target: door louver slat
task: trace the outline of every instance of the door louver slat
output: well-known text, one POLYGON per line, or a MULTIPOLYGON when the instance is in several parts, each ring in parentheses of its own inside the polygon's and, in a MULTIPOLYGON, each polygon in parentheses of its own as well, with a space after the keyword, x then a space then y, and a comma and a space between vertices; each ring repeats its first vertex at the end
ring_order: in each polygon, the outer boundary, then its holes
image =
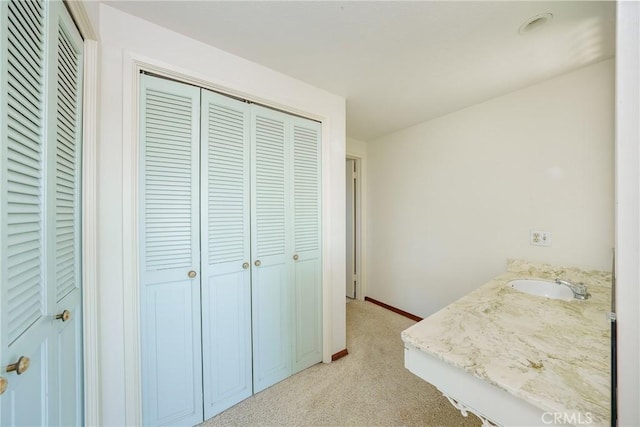
POLYGON ((294 142, 294 199, 295 217, 294 221, 295 231, 294 239, 296 252, 319 249, 319 236, 318 229, 320 217, 319 204, 320 197, 318 184, 319 180, 318 146, 319 142, 319 135, 316 131, 298 126, 294 126, 293 134, 294 142))
POLYGON ((244 197, 244 162, 243 158, 245 139, 245 116, 243 111, 238 111, 226 106, 210 103, 208 111, 208 151, 209 243, 209 264, 217 264, 233 261, 243 261, 245 254, 245 226, 243 213, 246 208, 244 197))
POLYGON ((8 7, 9 17, 8 21, 7 114, 7 247, 5 253, 12 254, 7 260, 8 282, 8 342, 12 343, 43 315, 43 306, 42 249, 43 245, 42 218, 42 161, 44 40, 44 15, 43 4, 39 2, 24 2, 10 1, 8 7))
POLYGON ((284 254, 285 250, 285 167, 284 163, 285 155, 285 128, 283 122, 264 117, 257 116, 255 123, 255 147, 256 157, 255 161, 256 209, 257 257, 284 254))
POLYGON ((146 92, 145 127, 146 136, 145 167, 145 225, 146 265, 147 271, 169 269, 192 266, 191 240, 192 232, 191 218, 192 200, 191 196, 192 180, 190 168, 192 156, 192 98, 169 94, 149 88, 146 92), (171 159, 165 154, 172 153, 171 159), (163 245, 153 245, 159 242, 163 245))
POLYGON ((78 267, 80 260, 79 247, 78 243, 79 223, 75 208, 79 203, 78 185, 79 179, 78 163, 80 128, 80 84, 79 80, 80 72, 79 54, 72 48, 69 38, 61 25, 58 29, 58 79, 56 104, 57 108, 56 174, 56 192, 55 213, 56 231, 55 235, 56 253, 56 297, 59 302, 73 290, 79 287, 78 267))

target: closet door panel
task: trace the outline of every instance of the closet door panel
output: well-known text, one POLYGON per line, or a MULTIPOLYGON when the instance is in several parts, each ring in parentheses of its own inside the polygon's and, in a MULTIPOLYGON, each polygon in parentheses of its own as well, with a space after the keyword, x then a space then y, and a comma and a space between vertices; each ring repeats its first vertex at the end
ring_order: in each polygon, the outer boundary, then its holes
POLYGON ((289 128, 287 124, 288 116, 282 113, 252 105, 252 253, 253 259, 252 296, 253 354, 254 392, 257 392, 291 375, 291 305, 292 301, 290 243, 289 212, 290 194, 289 128))
POLYGON ((155 284, 146 290, 143 308, 145 326, 143 330, 143 398, 145 425, 193 425, 202 421, 202 409, 201 390, 199 362, 200 349, 194 350, 195 343, 200 341, 199 328, 195 328, 193 317, 193 305, 199 301, 190 279, 177 282, 155 284))
POLYGON ((295 270, 295 293, 294 350, 294 374, 322 361, 322 310, 321 299, 322 295, 321 270, 321 264, 318 259, 308 259, 302 258, 296 261, 295 270))
POLYGON ((43 2, 25 2, 12 0, 0 2, 0 138, 0 367, 0 376, 8 382, 8 388, 0 398, 0 425, 45 425, 49 423, 46 398, 50 381, 49 356, 51 331, 49 299, 52 288, 46 273, 46 161, 47 65, 46 31, 49 5, 43 2), (15 363, 23 356, 30 359, 30 367, 19 375, 6 370, 7 365, 15 363))
MULTIPOLYGON (((8 377, 8 389, 2 396, 2 426, 46 426, 51 424, 47 413, 48 403, 46 388, 41 385, 49 375, 48 362, 49 342, 45 340, 35 349, 29 353, 30 359, 30 364, 28 371, 16 378, 8 377)), ((3 376, 7 374, 3 370, 3 376)))
POLYGON ((251 272, 249 268, 250 256, 250 173, 249 153, 250 117, 248 104, 203 89, 202 94, 201 192, 202 244, 202 286, 204 409, 206 419, 252 395, 251 328, 251 272))
POLYGON ((288 267, 281 264, 277 264, 259 268, 254 275, 253 333, 254 339, 254 392, 258 392, 286 378, 291 375, 290 318, 290 292, 288 267))
POLYGON ((142 75, 140 101, 141 108, 140 127, 141 160, 140 198, 140 255, 142 359, 143 422, 150 425, 167 424, 195 425, 203 420, 202 399, 201 321, 200 304, 200 229, 199 204, 200 90, 187 85, 142 75))
POLYGON ((294 315, 294 373, 322 361, 322 294, 321 271, 321 192, 320 135, 321 127, 320 123, 297 117, 291 117, 293 146, 292 151, 293 175, 292 184, 293 234, 295 306, 294 315))
MULTIPOLYGON (((81 321, 82 317, 80 301, 74 301, 74 305, 64 304, 70 309, 71 317, 61 326, 56 329, 56 338, 57 364, 55 368, 59 376, 55 392, 59 398, 56 403, 55 413, 56 425, 70 426, 74 425, 78 426, 83 425, 83 392, 82 325, 81 321)), ((56 321, 62 323, 61 319, 56 321)))
POLYGON ((50 404, 54 424, 70 426, 83 424, 83 407, 81 301, 81 184, 82 92, 82 39, 62 2, 51 2, 50 6, 54 18, 50 30, 50 39, 57 42, 51 52, 51 60, 57 71, 51 86, 55 88, 55 108, 51 115, 55 118, 55 126, 51 127, 49 140, 55 143, 55 151, 51 157, 49 187, 48 193, 56 196, 49 198, 49 251, 56 258, 48 267, 48 274, 55 286, 55 292, 50 295, 50 303, 53 310, 50 323, 55 331, 56 354, 51 369, 58 376, 52 385, 50 395, 60 397, 50 404))

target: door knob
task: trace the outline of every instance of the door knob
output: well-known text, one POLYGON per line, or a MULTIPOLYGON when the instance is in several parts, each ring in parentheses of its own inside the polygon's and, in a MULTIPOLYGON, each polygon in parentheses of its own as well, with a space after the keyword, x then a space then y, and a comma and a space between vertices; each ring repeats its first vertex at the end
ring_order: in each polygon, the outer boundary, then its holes
POLYGON ((244 262, 242 266, 243 269, 248 269, 250 265, 248 262, 244 262))
POLYGON ((192 270, 188 272, 188 277, 191 278, 195 278, 197 274, 196 271, 192 270))
POLYGON ((261 261, 260 260, 256 260, 254 263, 255 266, 257 267, 261 265, 261 261))
POLYGON ((297 261, 299 258, 298 254, 294 254, 293 256, 293 260, 297 261))
POLYGON ((29 357, 21 356, 16 363, 11 364, 7 366, 6 371, 8 372, 12 372, 14 371, 19 375, 27 371, 30 365, 30 361, 29 357))
POLYGON ((69 320, 71 316, 71 315, 70 311, 66 310, 65 310, 61 313, 56 315, 55 318, 57 320, 62 320, 62 322, 65 322, 69 320))
POLYGON ((0 378, 0 395, 2 395, 6 390, 8 385, 8 381, 5 378, 1 377, 0 378))

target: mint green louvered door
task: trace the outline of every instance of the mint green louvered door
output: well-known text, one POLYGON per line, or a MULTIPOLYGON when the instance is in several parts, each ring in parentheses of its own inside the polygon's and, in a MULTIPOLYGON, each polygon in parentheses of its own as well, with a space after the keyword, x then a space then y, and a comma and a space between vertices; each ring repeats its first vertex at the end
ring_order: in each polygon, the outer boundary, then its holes
POLYGON ((278 382, 292 374, 291 340, 292 322, 292 264, 290 224, 291 219, 290 165, 290 130, 287 124, 288 116, 276 111, 253 105, 252 112, 252 245, 253 258, 252 299, 253 305, 254 391, 258 392, 278 382))
POLYGON ((141 295, 143 420, 146 425, 192 425, 209 418, 252 395, 321 360, 321 279, 319 124, 188 85, 144 75, 141 79, 141 111, 140 264, 141 295))
POLYGON ((140 169, 140 263, 142 391, 143 421, 144 425, 193 425, 203 421, 202 402, 201 305, 200 280, 200 168, 200 90, 194 87, 148 76, 142 75, 140 79, 141 92, 140 137, 141 148, 140 169))
POLYGON ((204 404, 205 420, 248 397, 252 394, 251 298, 250 197, 250 123, 249 104, 208 91, 202 90, 201 202, 202 214, 202 293, 204 404))
POLYGON ((56 4, 58 11, 56 24, 50 27, 50 39, 57 40, 57 47, 50 59, 57 69, 56 78, 50 83, 55 89, 55 127, 49 128, 49 141, 55 141, 55 156, 52 151, 49 156, 50 186, 46 194, 56 194, 49 198, 50 222, 48 226, 49 245, 48 253, 55 253, 55 258, 48 263, 48 276, 54 279, 55 287, 53 324, 56 355, 50 362, 50 369, 58 374, 57 383, 54 389, 50 389, 50 395, 57 396, 50 404, 54 425, 83 425, 82 327, 81 294, 81 206, 80 202, 81 176, 81 141, 82 129, 81 122, 82 90, 82 40, 62 1, 56 4))
POLYGON ((0 3, 2 78, 0 82, 2 123, 0 130, 1 142, 0 243, 0 313, 0 377, 8 382, 6 390, 0 397, 0 425, 81 425, 83 421, 81 295, 81 211, 80 207, 81 161, 82 41, 62 1, 12 1, 0 3))
POLYGON ((321 219, 320 143, 321 127, 319 123, 297 117, 291 117, 292 147, 292 227, 292 245, 294 265, 293 270, 293 282, 294 290, 293 371, 298 372, 322 360, 322 313, 321 254, 321 219))

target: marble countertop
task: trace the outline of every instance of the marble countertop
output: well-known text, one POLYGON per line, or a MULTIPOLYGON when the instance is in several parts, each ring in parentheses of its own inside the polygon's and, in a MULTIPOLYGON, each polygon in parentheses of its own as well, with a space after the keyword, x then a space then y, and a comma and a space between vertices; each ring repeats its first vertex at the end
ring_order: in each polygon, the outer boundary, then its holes
POLYGON ((402 332, 403 341, 502 389, 545 411, 589 415, 595 424, 608 424, 610 419, 610 324, 606 315, 610 311, 611 289, 611 273, 530 263, 519 260, 510 260, 507 271, 469 294, 402 332), (553 280, 557 277, 586 284, 592 297, 585 301, 562 301, 529 295, 513 289, 506 285, 510 280, 522 278, 536 278, 553 280))

